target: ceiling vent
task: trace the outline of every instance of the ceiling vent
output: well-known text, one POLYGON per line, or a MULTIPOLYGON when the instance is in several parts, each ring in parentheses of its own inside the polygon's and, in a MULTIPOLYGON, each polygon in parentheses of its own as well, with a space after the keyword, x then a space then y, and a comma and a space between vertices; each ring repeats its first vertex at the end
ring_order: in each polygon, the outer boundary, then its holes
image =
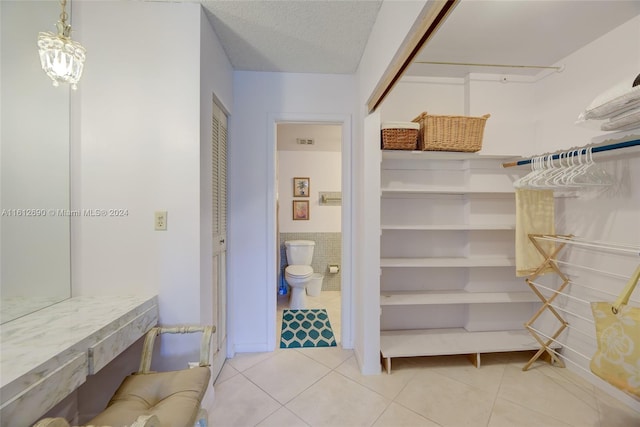
POLYGON ((314 140, 310 138, 297 138, 296 140, 298 145, 314 145, 314 140))

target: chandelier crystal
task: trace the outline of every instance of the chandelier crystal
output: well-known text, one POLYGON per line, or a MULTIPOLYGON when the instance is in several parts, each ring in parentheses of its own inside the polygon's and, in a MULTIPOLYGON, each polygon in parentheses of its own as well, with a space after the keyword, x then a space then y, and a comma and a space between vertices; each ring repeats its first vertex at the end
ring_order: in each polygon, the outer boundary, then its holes
POLYGON ((71 25, 67 24, 68 15, 65 10, 67 0, 60 0, 62 12, 56 26, 58 31, 57 35, 50 32, 40 32, 38 36, 38 46, 41 65, 46 74, 52 79, 54 86, 59 86, 60 83, 68 83, 74 91, 77 89, 77 84, 81 77, 83 70, 86 52, 85 48, 70 38, 71 29, 71 25))

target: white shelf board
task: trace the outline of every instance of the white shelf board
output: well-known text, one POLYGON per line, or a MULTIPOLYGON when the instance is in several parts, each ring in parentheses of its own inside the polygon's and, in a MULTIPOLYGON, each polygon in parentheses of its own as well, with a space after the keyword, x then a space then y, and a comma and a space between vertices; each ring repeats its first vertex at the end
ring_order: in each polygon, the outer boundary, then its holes
POLYGON ((491 256, 479 257, 464 258, 460 257, 415 258, 381 258, 380 263, 380 267, 504 267, 515 266, 515 259, 505 256, 491 256))
POLYGON ((519 292, 469 292, 462 290, 458 291, 381 291, 380 306, 428 305, 461 304, 498 303, 521 303, 538 302, 542 301, 531 291, 519 292))
POLYGON ((446 329, 406 330, 394 331, 381 331, 380 344, 382 356, 386 358, 442 355, 465 354, 534 350, 540 349, 540 344, 533 338, 527 330, 490 331, 470 332, 462 328, 448 328, 446 329))
POLYGON ((405 225, 407 224, 400 225, 395 224, 391 225, 381 225, 381 230, 401 230, 422 231, 420 230, 429 231, 463 231, 486 230, 515 230, 515 224, 454 224, 432 225, 405 225))
POLYGON ((476 152, 472 153, 468 152, 456 152, 434 151, 426 151, 392 150, 382 150, 382 159, 400 159, 404 160, 408 159, 427 160, 471 160, 494 159, 500 159, 504 160, 511 159, 518 157, 517 155, 489 155, 476 152))
POLYGON ((631 141, 638 139, 640 139, 640 127, 635 129, 624 131, 610 132, 592 138, 592 143, 597 145, 602 144, 610 144, 631 141))
POLYGON ((430 187, 428 188, 415 189, 405 188, 382 188, 381 191, 383 196, 387 195, 420 194, 440 194, 463 195, 492 195, 511 196, 515 196, 515 192, 514 189, 499 190, 478 190, 465 188, 443 187, 430 187))

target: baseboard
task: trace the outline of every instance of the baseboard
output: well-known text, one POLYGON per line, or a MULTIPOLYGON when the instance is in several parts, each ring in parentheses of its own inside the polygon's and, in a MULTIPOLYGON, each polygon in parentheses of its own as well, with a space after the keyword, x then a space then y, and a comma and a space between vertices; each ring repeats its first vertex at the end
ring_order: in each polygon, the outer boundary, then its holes
POLYGON ((206 409, 208 411, 212 408, 215 400, 215 388, 213 385, 213 379, 212 379, 208 388, 203 398, 201 403, 201 407, 206 409))
POLYGON ((246 344, 236 344, 234 353, 247 353, 266 352, 270 352, 274 351, 274 348, 269 348, 269 345, 266 343, 248 343, 246 344))

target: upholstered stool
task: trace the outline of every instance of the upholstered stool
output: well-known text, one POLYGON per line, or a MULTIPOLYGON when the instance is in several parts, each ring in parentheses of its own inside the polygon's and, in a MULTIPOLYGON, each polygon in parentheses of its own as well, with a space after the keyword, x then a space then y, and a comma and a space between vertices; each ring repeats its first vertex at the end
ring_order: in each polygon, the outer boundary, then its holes
POLYGON ((157 425, 164 427, 193 427, 200 409, 200 404, 206 390, 211 375, 208 367, 198 367, 196 368, 177 371, 141 374, 134 374, 127 377, 120 386, 104 411, 90 421, 90 425, 119 427, 131 425, 140 414, 149 415, 155 415, 161 423, 157 425))
MULTIPOLYGON (((171 328, 153 328, 146 334, 139 371, 125 378, 104 411, 87 423, 91 426, 132 427, 193 427, 198 421, 200 426, 207 426, 207 413, 200 406, 211 376, 209 359, 211 336, 215 330, 214 326, 186 326, 171 328), (199 366, 193 368, 166 372, 150 372, 151 359, 156 336, 163 333, 193 333, 202 332, 199 366)), ((62 424, 54 424, 54 422, 67 422, 61 419, 46 419, 39 422, 33 427, 67 427, 62 424)))
POLYGON ((139 415, 155 415, 159 421, 159 427, 193 427, 201 410, 200 405, 211 376, 209 359, 211 338, 215 326, 185 326, 172 328, 153 328, 146 334, 139 372, 126 377, 103 412, 88 423, 92 425, 118 427, 131 425, 139 415), (194 333, 202 332, 199 367, 167 372, 150 372, 151 361, 155 339, 161 333, 194 333))
MULTIPOLYGON (((46 418, 39 421, 32 427, 71 427, 67 420, 60 417, 54 418, 46 418)), ((127 427, 159 427, 160 424, 156 416, 150 415, 152 416, 140 416, 131 424, 127 427)), ((99 427, 97 426, 85 426, 88 427, 99 427)))

